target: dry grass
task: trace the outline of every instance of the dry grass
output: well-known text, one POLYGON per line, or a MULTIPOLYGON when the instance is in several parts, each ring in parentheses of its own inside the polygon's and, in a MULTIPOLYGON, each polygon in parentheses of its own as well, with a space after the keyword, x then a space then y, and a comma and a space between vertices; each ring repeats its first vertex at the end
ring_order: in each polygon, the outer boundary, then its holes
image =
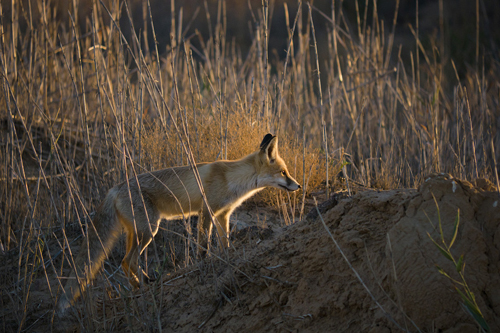
MULTIPOLYGON (((500 138, 498 131, 500 88, 499 63, 487 57, 461 77, 452 70, 454 63, 439 56, 439 44, 424 49, 416 29, 415 42, 417 49, 404 64, 401 48, 394 44, 395 30, 386 31, 376 12, 357 13, 358 21, 355 29, 339 9, 322 17, 328 26, 328 39, 324 45, 317 45, 312 34, 311 15, 306 5, 297 13, 288 13, 289 48, 285 59, 275 59, 270 51, 267 7, 254 8, 253 39, 248 54, 242 55, 237 45, 226 38, 226 22, 229 18, 221 5, 219 15, 211 18, 211 37, 207 40, 185 28, 189 20, 178 11, 172 17, 171 42, 165 51, 144 46, 140 40, 157 37, 148 10, 145 6, 146 30, 126 40, 118 22, 132 22, 127 4, 116 1, 93 2, 94 13, 83 22, 70 6, 67 21, 59 22, 50 3, 13 1, 14 8, 1 24, 1 67, 2 71, 0 177, 0 244, 6 266, 13 264, 19 268, 2 273, 8 282, 2 284, 3 331, 28 329, 34 319, 27 319, 33 280, 40 276, 64 275, 62 256, 68 254, 63 245, 73 241, 109 187, 136 173, 189 163, 185 151, 190 148, 197 162, 238 158, 256 149, 263 135, 268 132, 278 133, 281 153, 297 180, 307 186, 305 194, 289 196, 274 190, 262 192, 256 199, 280 207, 287 223, 303 214, 304 204, 311 192, 324 194, 346 185, 345 180, 362 186, 381 188, 416 187, 428 172, 448 172, 465 179, 484 177, 496 181, 500 138)), ((170 251, 176 244, 165 243, 159 255, 162 268, 190 264, 189 248, 182 254, 170 251)), ((81 325, 89 330, 97 324, 90 319, 96 310, 92 308, 81 325)), ((183 224, 175 230, 181 244, 187 235, 183 224)), ((50 293, 54 301, 58 293, 57 284, 50 282, 50 293)))

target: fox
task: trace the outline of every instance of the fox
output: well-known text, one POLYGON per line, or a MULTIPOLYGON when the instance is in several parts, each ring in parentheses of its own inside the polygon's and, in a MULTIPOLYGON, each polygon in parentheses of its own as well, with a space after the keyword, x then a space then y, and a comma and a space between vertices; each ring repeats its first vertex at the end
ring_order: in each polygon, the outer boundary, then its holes
POLYGON ((196 163, 199 178, 196 177, 192 166, 173 167, 141 174, 111 188, 98 208, 92 222, 88 226, 87 234, 74 261, 74 268, 70 274, 57 305, 57 314, 62 317, 82 294, 95 276, 120 236, 125 231, 126 254, 120 264, 132 287, 138 288, 142 282, 149 282, 148 276, 139 266, 139 257, 150 243, 158 231, 161 218, 170 220, 189 215, 198 215, 197 251, 200 256, 206 255, 209 245, 213 224, 215 224, 221 246, 226 248, 230 247, 229 236, 229 219, 233 211, 251 196, 267 187, 272 187, 292 192, 298 190, 302 187, 290 174, 284 161, 278 154, 278 138, 271 134, 265 134, 258 150, 238 160, 222 160, 209 163, 196 163))

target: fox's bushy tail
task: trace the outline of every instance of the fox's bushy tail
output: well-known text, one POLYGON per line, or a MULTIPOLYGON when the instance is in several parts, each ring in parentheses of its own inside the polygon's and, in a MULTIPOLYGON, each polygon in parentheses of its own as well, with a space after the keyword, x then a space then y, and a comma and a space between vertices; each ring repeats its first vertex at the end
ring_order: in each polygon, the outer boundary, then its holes
POLYGON ((97 210, 93 222, 88 225, 87 236, 84 240, 76 258, 72 263, 73 269, 69 277, 63 292, 58 302, 57 311, 59 315, 64 314, 67 309, 72 306, 75 301, 83 292, 94 277, 116 242, 121 230, 120 224, 115 207, 115 200, 117 193, 117 189, 111 189, 106 196, 104 200, 97 210))

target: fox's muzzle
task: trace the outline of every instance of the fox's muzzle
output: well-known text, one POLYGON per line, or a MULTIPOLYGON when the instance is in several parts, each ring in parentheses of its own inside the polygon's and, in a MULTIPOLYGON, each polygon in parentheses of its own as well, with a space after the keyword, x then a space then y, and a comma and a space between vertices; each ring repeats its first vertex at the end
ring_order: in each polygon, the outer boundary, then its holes
POLYGON ((281 186, 285 189, 290 192, 292 192, 296 191, 301 188, 301 185, 294 181, 295 180, 289 179, 288 183, 287 181, 287 186, 281 186))

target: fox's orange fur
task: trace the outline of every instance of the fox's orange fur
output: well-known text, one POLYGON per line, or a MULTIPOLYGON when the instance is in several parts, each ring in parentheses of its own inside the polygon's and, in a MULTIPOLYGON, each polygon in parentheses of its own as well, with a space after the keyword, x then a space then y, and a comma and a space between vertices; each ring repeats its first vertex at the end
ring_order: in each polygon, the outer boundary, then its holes
MULTIPOLYGON (((58 304, 58 313, 63 314, 81 294, 100 268, 103 261, 112 249, 123 228, 126 234, 126 254, 122 262, 122 267, 133 286, 139 286, 139 278, 145 274, 139 269, 138 258, 157 233, 161 218, 174 219, 190 214, 199 214, 198 241, 200 253, 207 249, 212 229, 212 218, 204 201, 193 171, 190 166, 182 166, 142 174, 110 189, 104 200, 97 210, 93 223, 89 225, 88 234, 75 261, 75 269, 71 274, 58 304)), ((210 209, 213 213, 214 221, 223 246, 229 247, 229 218, 232 212, 245 200, 257 192, 268 186, 294 191, 300 188, 299 184, 291 177, 284 162, 278 153, 277 138, 267 133, 262 142, 259 150, 239 160, 196 164, 210 209)))

